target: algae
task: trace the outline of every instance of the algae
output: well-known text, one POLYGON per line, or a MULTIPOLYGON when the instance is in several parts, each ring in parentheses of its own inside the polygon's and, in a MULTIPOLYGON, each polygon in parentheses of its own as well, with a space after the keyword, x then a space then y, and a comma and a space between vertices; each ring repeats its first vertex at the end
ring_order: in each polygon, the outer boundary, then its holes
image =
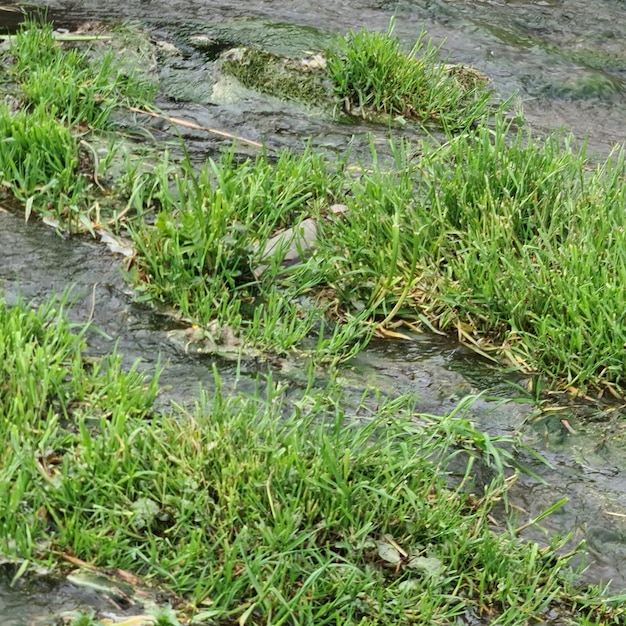
POLYGON ((325 73, 325 59, 320 55, 314 55, 301 59, 282 57, 257 48, 235 48, 222 55, 222 67, 225 72, 233 76, 248 88, 283 99, 306 103, 312 106, 329 106, 332 102, 332 86, 325 73))

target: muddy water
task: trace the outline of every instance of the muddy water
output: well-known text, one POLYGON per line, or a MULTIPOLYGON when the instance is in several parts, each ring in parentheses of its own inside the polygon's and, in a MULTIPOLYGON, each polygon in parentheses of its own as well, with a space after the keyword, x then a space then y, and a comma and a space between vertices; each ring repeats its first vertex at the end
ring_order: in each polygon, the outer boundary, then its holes
MULTIPOLYGON (((385 131, 364 123, 341 127, 320 115, 305 115, 301 109, 249 92, 232 95, 214 88, 215 71, 211 52, 201 53, 189 43, 191 36, 206 36, 216 41, 215 53, 224 46, 258 44, 282 55, 323 48, 333 34, 363 27, 384 29, 395 14, 397 35, 412 43, 423 29, 440 42, 451 61, 472 64, 489 76, 502 96, 519 93, 528 122, 542 131, 564 126, 588 141, 591 150, 606 154, 614 145, 626 142, 626 8, 621 0, 519 1, 360 0, 307 2, 294 0, 279 3, 259 0, 191 0, 187 1, 127 0, 123 3, 91 0, 52 1, 51 15, 59 25, 110 19, 131 19, 145 25, 157 39, 173 42, 184 54, 166 62, 160 74, 164 88, 161 105, 170 112, 203 125, 263 141, 272 147, 300 146, 311 138, 317 147, 334 151, 367 149, 372 131, 379 146, 385 145, 385 131)), ((109 352, 115 344, 129 365, 138 358, 147 372, 164 363, 162 400, 189 398, 201 386, 212 386, 211 366, 216 363, 224 379, 233 385, 237 368, 231 361, 187 353, 177 328, 164 318, 135 303, 122 275, 121 266, 103 246, 87 239, 64 239, 38 222, 26 224, 14 215, 0 212, 0 288, 9 302, 21 298, 37 301, 71 288, 73 303, 69 316, 82 323, 90 319, 99 330, 89 334, 89 350, 96 354, 109 352)), ((626 482, 621 477, 626 460, 620 408, 597 405, 565 406, 535 420, 536 406, 519 402, 503 404, 482 397, 471 408, 471 417, 492 434, 523 431, 531 444, 545 454, 553 467, 533 466, 547 484, 522 478, 512 497, 523 522, 566 494, 571 501, 543 524, 549 531, 572 532, 575 540, 586 539, 591 559, 584 580, 613 582, 613 591, 626 590, 626 482)), ((345 368, 344 375, 356 391, 372 383, 385 390, 419 392, 422 412, 440 413, 451 409, 463 395, 484 391, 500 398, 517 395, 510 383, 524 382, 501 371, 449 339, 421 336, 406 342, 376 342, 345 368)), ((24 589, 9 590, 6 578, 0 578, 0 612, 4 623, 20 626, 45 613, 24 589)), ((95 605, 65 583, 57 589, 46 585, 42 594, 68 608, 95 605)), ((198 158, 216 151, 224 140, 187 130, 184 135, 198 158)), ((239 364, 239 388, 253 387, 260 365, 252 360, 239 364)), ((542 540, 541 532, 534 530, 532 537, 542 540)), ((287 370, 276 373, 288 380, 287 370)))

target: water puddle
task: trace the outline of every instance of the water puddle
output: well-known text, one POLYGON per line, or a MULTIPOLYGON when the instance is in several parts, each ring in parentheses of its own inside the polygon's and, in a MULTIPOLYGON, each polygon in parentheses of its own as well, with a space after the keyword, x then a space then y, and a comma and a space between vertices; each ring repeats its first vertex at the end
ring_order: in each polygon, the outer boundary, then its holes
MULTIPOLYGON (((129 0, 123 4, 90 0, 59 0, 50 4, 50 16, 59 26, 113 19, 132 20, 146 26, 154 39, 172 44, 179 51, 162 60, 160 71, 164 89, 160 104, 166 113, 277 147, 299 148, 309 140, 319 149, 367 154, 373 131, 376 148, 385 149, 387 131, 370 124, 340 125, 321 114, 303 114, 302 108, 251 92, 234 93, 215 87, 215 57, 227 46, 260 44, 279 55, 324 48, 331 35, 363 27, 385 30, 392 15, 396 16, 396 34, 412 43, 423 29, 443 44, 450 61, 470 64, 486 74, 503 97, 519 92, 527 120, 538 129, 573 128, 581 139, 588 134, 590 150, 606 154, 615 144, 626 142, 626 22, 620 2, 499 1, 385 0, 304 3, 300 0, 282 2, 223 0, 129 0)), ((601 405, 548 406, 549 411, 538 418, 537 407, 514 386, 526 384, 524 378, 505 372, 450 339, 432 336, 415 336, 409 341, 375 341, 341 372, 356 397, 370 384, 387 393, 418 392, 420 412, 440 414, 454 407, 464 395, 484 393, 471 407, 469 416, 492 435, 523 431, 529 443, 545 456, 551 465, 531 465, 546 484, 522 476, 511 495, 524 523, 565 495, 570 502, 542 523, 549 532, 572 533, 574 540, 586 539, 591 559, 583 580, 613 582, 614 593, 626 588, 626 481, 621 476, 626 460, 620 407, 601 405), (517 402, 503 403, 497 399, 519 397, 517 402)), ((257 373, 271 367, 276 375, 290 381, 289 364, 260 364, 254 359, 242 362, 190 352, 170 319, 136 303, 122 275, 122 266, 105 247, 88 238, 65 239, 39 222, 26 223, 12 213, 0 212, 0 286, 7 301, 40 301, 70 289, 73 303, 68 315, 77 322, 91 321, 97 330, 89 333, 89 352, 104 355, 116 346, 128 365, 138 360, 148 373, 165 364, 161 379, 164 403, 192 398, 200 386, 212 388, 214 364, 227 384, 254 390, 257 373)), ((21 626, 58 609, 99 607, 96 599, 66 583, 40 582, 37 587, 9 588, 10 576, 0 575, 0 612, 6 625, 21 626)), ((197 159, 209 156, 231 141, 191 129, 180 130, 197 159)), ((545 542, 536 528, 526 535, 545 542)), ((0 25, 9 21, 0 14, 0 25)))

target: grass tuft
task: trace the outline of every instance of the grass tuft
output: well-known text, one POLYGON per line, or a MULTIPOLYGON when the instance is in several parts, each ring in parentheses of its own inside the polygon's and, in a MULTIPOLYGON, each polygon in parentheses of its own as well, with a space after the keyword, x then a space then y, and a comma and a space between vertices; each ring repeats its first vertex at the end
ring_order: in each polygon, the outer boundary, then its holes
MULTIPOLYGON (((116 353, 102 359, 85 358, 83 332, 65 321, 62 300, 34 309, 0 302, 0 551, 14 560, 56 563, 59 554, 71 554, 101 567, 127 569, 159 582, 189 600, 197 619, 215 623, 398 624, 488 620, 503 625, 581 615, 588 624, 624 621, 623 608, 609 606, 597 588, 577 589, 560 539, 544 548, 520 540, 512 519, 496 534, 489 525, 496 503, 505 500, 516 441, 481 434, 467 419, 468 398, 447 416, 416 415, 414 398, 379 399, 350 409, 333 374, 322 385, 311 366, 302 395, 262 377, 254 394, 223 391, 217 374, 213 394, 203 393, 197 405, 159 414, 153 406, 159 383, 134 369, 123 371, 116 353), (479 464, 493 480, 484 486, 473 478, 479 464)), ((394 145, 394 160, 348 168, 346 158, 333 163, 309 151, 237 161, 234 150, 195 169, 188 158, 177 164, 166 155, 153 168, 131 165, 119 185, 139 217, 131 231, 136 248, 135 279, 147 299, 176 307, 203 340, 227 344, 236 332, 254 346, 288 355, 298 350, 331 363, 350 357, 367 343, 374 319, 387 324, 395 316, 458 333, 481 348, 483 336, 499 344, 502 354, 569 384, 606 386, 619 392, 624 389, 625 159, 622 150, 593 167, 583 152, 554 136, 541 140, 497 117, 492 127, 474 126, 487 102, 484 92, 452 85, 452 73, 412 56, 400 58, 393 38, 361 32, 345 40, 369 46, 367 54, 335 58, 333 71, 344 72, 346 57, 362 74, 370 61, 377 88, 396 78, 379 72, 375 62, 390 61, 412 91, 385 95, 360 82, 345 97, 363 107, 465 130, 441 144, 394 145), (318 231, 313 245, 297 244, 297 259, 284 263, 292 239, 276 238, 311 219, 318 231), (152 224, 142 219, 153 210, 158 215, 152 224)), ((109 124, 111 108, 133 95, 124 90, 126 78, 107 61, 95 66, 77 52, 59 49, 45 30, 18 36, 11 70, 24 98, 25 110, 0 109, 0 169, 2 186, 25 204, 26 212, 53 208, 61 218, 83 219, 88 187, 76 126, 109 124), (69 95, 46 82, 64 66, 77 78, 69 95)), ((434 63, 436 51, 428 45, 424 58, 434 63)))
MULTIPOLYGON (((282 266, 289 242, 270 245, 270 237, 313 216, 322 219, 336 199, 343 193, 344 178, 340 161, 331 169, 323 157, 307 150, 302 156, 285 151, 274 160, 264 155, 236 164, 233 152, 225 154, 218 162, 210 161, 197 173, 187 160, 167 172, 162 169, 129 177, 129 194, 139 205, 160 207, 154 225, 143 224, 134 230, 133 238, 138 251, 136 276, 140 288, 152 299, 175 307, 184 315, 203 327, 215 320, 219 325, 239 328, 253 344, 266 346, 279 353, 288 352, 324 320, 324 307, 309 306, 299 301, 318 284, 324 274, 315 272, 315 258, 291 271, 282 266)), ((343 338, 335 332, 334 347, 349 346, 368 329, 362 329, 343 338)), ((320 352, 329 353, 320 334, 320 352)))
POLYGON ((402 50, 399 40, 393 36, 393 21, 387 33, 372 32, 364 29, 339 38, 337 47, 329 53, 327 70, 333 84, 335 95, 349 111, 357 110, 364 116, 378 113, 415 120, 423 124, 441 126, 449 130, 468 128, 488 115, 491 92, 487 87, 487 81, 476 73, 457 66, 449 66, 439 60, 440 50, 422 33, 408 54, 402 50))
POLYGON ((114 127, 112 114, 129 105, 144 105, 151 100, 155 92, 155 85, 138 71, 130 72, 117 63, 113 52, 91 51, 63 47, 54 38, 51 25, 29 21, 24 24, 7 49, 0 53, 3 70, 0 87, 8 89, 10 96, 6 99, 12 106, 0 104, 0 190, 4 189, 25 206, 26 219, 34 212, 51 216, 59 225, 71 231, 86 230, 91 232, 100 219, 100 200, 105 205, 101 192, 105 191, 97 178, 112 161, 118 148, 111 143, 101 163, 96 150, 86 140, 100 140, 93 133, 114 127))
POLYGON ((27 219, 32 209, 52 212, 59 216, 64 216, 71 225, 83 204, 89 185, 88 177, 79 171, 80 153, 77 140, 65 126, 49 115, 50 111, 40 106, 29 112, 22 110, 12 114, 6 106, 0 106, 0 187, 10 191, 14 197, 25 205, 27 219))
POLYGON ((514 130, 511 122, 498 119, 493 129, 483 125, 440 144, 424 141, 416 147, 398 145, 396 164, 392 171, 374 167, 352 184, 347 217, 323 232, 321 255, 334 261, 334 269, 327 268, 327 280, 335 286, 342 305, 355 299, 375 303, 382 316, 394 311, 403 318, 453 332, 482 349, 499 348, 502 355, 523 367, 539 371, 567 386, 624 389, 626 359, 623 317, 625 262, 624 253, 624 180, 626 173, 623 151, 617 150, 597 167, 591 164, 583 149, 574 149, 568 139, 555 135, 541 139, 522 129, 514 130), (367 213, 357 209, 367 205, 367 213))
POLYGON ((104 128, 110 124, 113 111, 121 106, 129 105, 139 106, 151 101, 155 93, 155 84, 142 76, 140 72, 130 73, 117 62, 112 51, 90 58, 89 51, 63 48, 54 39, 52 25, 27 22, 20 29, 9 51, 13 62, 13 73, 28 107, 40 107, 70 126, 84 124, 92 128, 104 128))

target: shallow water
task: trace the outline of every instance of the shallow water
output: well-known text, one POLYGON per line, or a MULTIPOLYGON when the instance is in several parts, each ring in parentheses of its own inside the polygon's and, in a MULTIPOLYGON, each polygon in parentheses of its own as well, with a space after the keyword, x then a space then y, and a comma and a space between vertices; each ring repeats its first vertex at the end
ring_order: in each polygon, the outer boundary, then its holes
POLYGON ((135 615, 140 614, 136 606, 123 607, 106 596, 92 589, 77 586, 67 581, 41 575, 35 579, 21 579, 12 589, 10 585, 14 574, 14 568, 0 565, 0 616, 3 626, 47 626, 52 623, 67 623, 65 622, 53 622, 45 617, 55 614, 77 612, 97 611, 103 615, 135 615))
MULTIPOLYGON (((320 115, 305 115, 300 108, 249 92, 238 98, 213 88, 215 72, 210 53, 202 54, 188 43, 191 36, 202 35, 216 39, 217 47, 258 44, 282 55, 323 48, 332 35, 365 26, 385 30, 395 14, 395 33, 411 44, 425 28, 452 62, 469 63, 489 76, 503 97, 519 93, 527 120, 540 131, 563 127, 575 131, 581 141, 587 134, 590 151, 605 154, 626 140, 626 21, 621 0, 583 1, 398 1, 322 0, 313 4, 298 0, 281 2, 200 0, 186 1, 128 0, 124 3, 87 0, 52 1, 50 16, 61 26, 86 21, 129 19, 146 25, 155 38, 174 43, 184 53, 162 67, 163 107, 172 114, 276 147, 299 147, 311 138, 315 146, 332 151, 367 150, 371 131, 378 146, 385 146, 385 130, 366 123, 341 126, 320 115)), ((258 370, 270 367, 252 360, 238 364, 228 360, 187 353, 172 322, 135 302, 122 276, 121 265, 103 246, 88 239, 63 239, 43 224, 0 212, 0 287, 8 300, 40 300, 70 288, 74 303, 69 316, 80 322, 91 320, 100 331, 89 333, 89 351, 101 355, 116 345, 128 365, 138 359, 148 373, 164 363, 162 402, 192 397, 200 385, 211 388, 214 363, 227 383, 232 385, 239 371, 239 389, 253 388, 258 370)), ((626 460, 620 409, 601 405, 567 406, 533 422, 533 404, 516 402, 503 405, 481 397, 471 409, 471 417, 492 434, 524 431, 528 441, 550 460, 552 467, 532 465, 548 484, 522 478, 511 497, 521 509, 520 524, 566 494, 571 501, 543 524, 548 530, 574 534, 574 540, 586 539, 592 560, 584 578, 589 581, 614 581, 613 592, 626 589, 626 482, 621 476, 626 460)), ((419 410, 436 414, 453 408, 462 396, 485 391, 500 398, 519 394, 511 384, 525 382, 500 370, 450 339, 417 335, 410 341, 376 341, 342 372, 355 392, 372 383, 388 392, 418 392, 421 399, 419 410)), ((0 579, 0 613, 4 623, 21 626, 52 607, 39 609, 26 589, 9 590, 6 577, 0 579)), ((198 159, 217 150, 226 140, 187 129, 183 134, 198 159)), ((46 586, 43 594, 58 606, 74 606, 64 582, 58 589, 46 586)), ((274 374, 289 381, 288 364, 273 364, 274 374)), ((535 529, 527 535, 542 541, 544 537, 535 529)))
MULTIPOLYGON (((626 21, 621 0, 600 0, 591 4, 584 0, 486 1, 452 0, 349 0, 339 3, 332 0, 321 0, 312 4, 301 0, 274 2, 263 0, 177 0, 129 0, 123 3, 91 0, 58 0, 48 4, 59 23, 114 19, 136 20, 176 43, 182 43, 189 33, 204 33, 235 44, 258 43, 275 52, 322 48, 327 36, 363 27, 385 30, 392 16, 396 16, 395 33, 412 45, 424 28, 437 42, 443 42, 443 52, 451 61, 471 64, 491 78, 497 90, 504 96, 520 93, 527 119, 540 129, 569 128, 581 137, 588 133, 591 149, 605 151, 626 140, 626 127, 623 122, 626 105, 626 21)), ((318 128, 314 122, 274 116, 255 111, 253 106, 242 109, 211 106, 207 109, 194 108, 194 113, 205 122, 223 123, 223 128, 282 144, 284 135, 297 135, 286 139, 288 143, 319 132, 332 142, 336 139, 331 129, 318 128)), ((201 71, 196 66, 198 82, 202 80, 201 71)))

